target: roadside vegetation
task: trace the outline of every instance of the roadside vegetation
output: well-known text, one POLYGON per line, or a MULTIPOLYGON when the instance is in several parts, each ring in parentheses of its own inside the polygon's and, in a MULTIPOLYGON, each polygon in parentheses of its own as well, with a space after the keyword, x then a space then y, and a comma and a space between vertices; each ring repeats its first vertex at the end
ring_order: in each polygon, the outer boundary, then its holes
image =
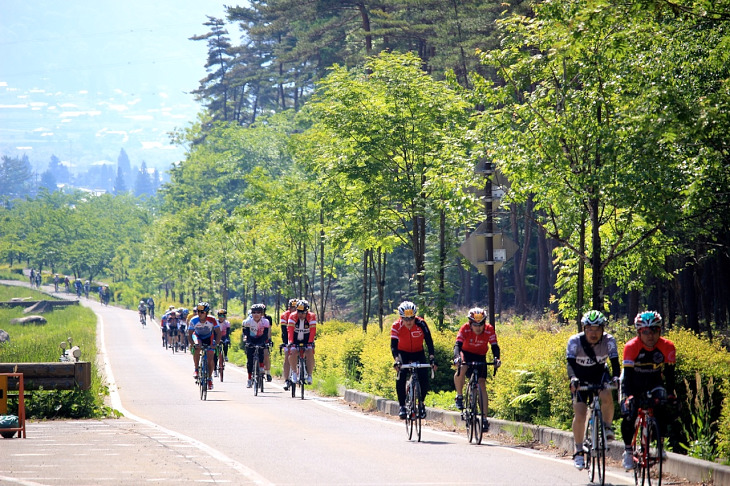
MULTIPOLYGON (((92 370, 92 382, 90 390, 46 390, 29 392, 29 398, 25 400, 27 418, 43 419, 56 418, 88 418, 108 416, 113 412, 104 405, 104 398, 107 394, 106 386, 102 383, 96 361, 97 352, 96 341, 96 316, 91 310, 80 306, 58 307, 42 315, 47 319, 47 324, 10 324, 11 319, 24 316, 22 307, 8 308, 0 307, 0 327, 10 335, 10 341, 0 344, 0 362, 58 362, 62 350, 59 344, 71 337, 73 344, 80 347, 82 360, 91 362, 92 370)), ((49 295, 27 288, 12 286, 0 286, 0 301, 6 301, 16 297, 28 297, 32 300, 49 299, 49 295)), ((17 402, 12 400, 9 404, 9 412, 17 414, 17 402)))

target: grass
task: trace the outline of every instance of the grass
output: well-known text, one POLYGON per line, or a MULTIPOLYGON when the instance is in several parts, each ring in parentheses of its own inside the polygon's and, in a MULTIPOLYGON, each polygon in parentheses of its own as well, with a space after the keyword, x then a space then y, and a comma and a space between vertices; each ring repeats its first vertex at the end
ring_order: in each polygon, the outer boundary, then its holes
MULTIPOLYGON (((91 310, 78 306, 67 306, 42 314, 47 320, 47 324, 35 325, 10 324, 11 319, 24 316, 22 307, 0 308, 0 320, 2 327, 10 336, 10 341, 0 345, 0 362, 57 362, 62 352, 60 343, 72 338, 73 344, 80 347, 82 360, 91 361, 92 371, 92 382, 90 390, 48 391, 34 391, 26 403, 28 418, 53 418, 57 417, 84 418, 106 416, 111 412, 102 404, 107 391, 101 382, 95 360, 97 354, 96 341, 96 316, 91 310)), ((50 297, 37 291, 22 287, 0 286, 0 301, 7 301, 14 297, 30 297, 30 300, 50 299, 50 297)))

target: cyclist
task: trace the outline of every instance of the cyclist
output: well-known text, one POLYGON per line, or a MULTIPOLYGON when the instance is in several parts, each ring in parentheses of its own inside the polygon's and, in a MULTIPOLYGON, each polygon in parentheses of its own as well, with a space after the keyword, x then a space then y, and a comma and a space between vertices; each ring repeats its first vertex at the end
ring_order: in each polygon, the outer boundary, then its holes
POLYGON ((143 300, 140 300, 138 307, 139 317, 140 315, 140 320, 144 319, 146 322, 146 306, 143 300))
POLYGON ((83 287, 83 291, 86 298, 88 299, 89 297, 90 292, 91 288, 90 281, 88 280, 87 279, 84 283, 83 287))
MULTIPOLYGON (((623 377, 621 387, 621 410, 623 417, 621 428, 625 449, 623 456, 623 467, 628 470, 633 468, 631 445, 638 408, 635 397, 659 387, 672 391, 668 398, 670 402, 676 402, 675 380, 676 349, 673 342, 661 336, 662 326, 662 317, 655 311, 639 312, 633 321, 638 335, 625 343, 623 357, 623 377)), ((665 429, 665 424, 671 418, 662 410, 655 410, 655 416, 661 429, 665 429)))
MULTIPOLYGON (((252 373, 257 371, 253 369, 253 353, 257 350, 252 346, 259 345, 264 345, 270 340, 271 326, 271 322, 264 317, 265 306, 262 304, 253 304, 251 308, 251 314, 242 324, 242 338, 246 347, 248 380, 247 385, 248 388, 252 387, 253 382, 252 373)), ((264 363, 264 350, 259 348, 259 362, 262 367, 264 363)))
MULTIPOLYGON (((468 362, 475 362, 486 363, 486 354, 490 346, 495 360, 495 369, 501 366, 500 355, 500 348, 498 344, 495 330, 492 325, 486 323, 486 314, 483 308, 476 307, 468 310, 468 321, 459 330, 454 348, 454 363, 457 369, 454 375, 454 382, 456 393, 455 406, 461 411, 464 407, 462 394, 467 375, 472 373, 471 367, 467 367, 461 363, 468 362)), ((482 431, 489 431, 489 424, 487 420, 488 400, 485 381, 488 369, 484 366, 477 369, 478 377, 482 398, 484 417, 482 431)))
POLYGON ((273 329, 273 318, 266 313, 266 305, 262 303, 264 311, 263 317, 267 319, 271 325, 271 328, 269 332, 269 341, 267 342, 267 346, 264 351, 265 352, 264 361, 266 372, 266 378, 268 382, 272 382, 272 377, 270 372, 271 366, 270 354, 270 350, 273 345, 272 337, 273 329))
POLYGON ((214 368, 214 350, 220 342, 220 329, 215 318, 208 315, 210 311, 210 305, 206 302, 199 302, 195 309, 197 315, 190 320, 187 330, 188 342, 192 349, 194 345, 193 357, 195 369, 194 377, 198 378, 199 372, 198 365, 202 346, 209 346, 207 353, 208 368, 207 377, 200 377, 208 380, 208 389, 212 391, 213 387, 212 375, 214 368), (193 339, 194 334, 197 341, 197 347, 193 339))
MULTIPOLYGON (((433 339, 429 329, 424 319, 416 316, 417 309, 415 303, 408 301, 403 301, 398 308, 399 317, 393 324, 391 330, 391 350, 394 360, 394 366, 397 370, 401 365, 415 362, 426 363, 426 358, 423 347, 424 341, 428 349, 429 358, 432 368, 436 370, 433 339)), ((421 390, 421 407, 419 411, 420 418, 425 418, 426 414, 423 402, 429 389, 428 373, 426 368, 418 368, 417 372, 421 390)), ((396 382, 396 389, 398 401, 400 406, 399 416, 402 420, 406 418, 405 399, 405 391, 407 376, 403 373, 396 382)))
MULTIPOLYGON (((573 458, 575 467, 581 471, 585 466, 583 446, 588 405, 593 399, 592 392, 581 392, 576 389, 582 384, 599 385, 609 380, 607 373, 607 361, 611 366, 611 381, 615 384, 619 382, 620 367, 616 340, 612 335, 604 332, 607 319, 601 311, 591 310, 583 315, 581 321, 583 331, 570 337, 567 346, 567 371, 570 382, 574 415, 572 426, 575 448, 573 458)), ((614 411, 614 404, 611 389, 604 389, 599 394, 607 441, 615 438, 612 426, 614 411)))
POLYGON ((154 319, 155 317, 155 301, 156 300, 151 297, 147 300, 147 309, 149 309, 150 313, 150 319, 154 319))
POLYGON ((180 315, 175 311, 171 311, 167 316, 167 341, 170 346, 175 346, 175 344, 180 342, 179 338, 180 334, 180 315))
POLYGON ((59 275, 58 274, 54 274, 53 282, 54 284, 54 291, 57 292, 58 292, 58 288, 60 281, 59 275))
POLYGON ((281 347, 285 352, 285 356, 283 362, 283 375, 285 378, 284 390, 287 391, 291 383, 289 378, 290 374, 290 366, 287 353, 288 346, 288 332, 287 327, 289 318, 292 314, 296 315, 296 307, 298 300, 293 298, 288 301, 287 309, 281 316, 280 321, 282 342, 281 347))
POLYGON ((217 316, 218 324, 220 328, 222 349, 223 351, 223 357, 224 361, 228 362, 228 356, 227 356, 230 343, 230 323, 227 319, 227 309, 219 309, 217 312, 217 316))
POLYGON ((288 356, 291 374, 291 380, 292 384, 297 382, 299 377, 297 373, 298 353, 297 345, 302 344, 306 344, 305 351, 306 368, 307 374, 306 381, 307 385, 312 383, 312 374, 314 363, 314 340, 316 333, 316 316, 313 312, 309 312, 309 305, 308 301, 304 299, 299 299, 296 305, 296 312, 290 313, 287 323, 288 339, 290 347, 290 351, 288 356))

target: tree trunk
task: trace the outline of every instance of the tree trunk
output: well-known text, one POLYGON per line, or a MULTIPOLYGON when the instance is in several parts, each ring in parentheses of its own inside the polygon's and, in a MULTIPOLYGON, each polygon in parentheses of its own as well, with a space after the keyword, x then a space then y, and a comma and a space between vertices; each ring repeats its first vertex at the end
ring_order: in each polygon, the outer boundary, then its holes
POLYGON ((365 332, 367 330, 368 318, 367 312, 368 292, 368 262, 370 250, 365 249, 363 256, 363 265, 362 272, 363 270, 362 281, 362 327, 365 332))
POLYGON ((585 253, 585 235, 586 219, 584 214, 580 224, 579 233, 579 253, 577 281, 576 309, 578 314, 576 320, 577 332, 581 332, 581 314, 584 303, 584 273, 585 263, 583 257, 585 253))

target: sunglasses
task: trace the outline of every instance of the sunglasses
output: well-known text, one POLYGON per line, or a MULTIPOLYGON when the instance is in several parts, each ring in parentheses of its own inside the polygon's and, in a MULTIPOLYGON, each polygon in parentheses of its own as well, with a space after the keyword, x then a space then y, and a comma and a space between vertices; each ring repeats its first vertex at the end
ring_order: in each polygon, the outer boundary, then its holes
POLYGON ((298 313, 304 313, 308 311, 305 310, 297 310, 298 313))
POLYGON ((481 327, 485 325, 485 322, 478 322, 472 321, 471 324, 473 326, 481 327))
POLYGON ((643 328, 641 329, 640 333, 644 335, 649 335, 658 333, 662 330, 661 329, 660 327, 651 326, 653 327, 643 328))
POLYGON ((406 320, 408 321, 413 320, 415 319, 415 315, 414 317, 404 317, 406 316, 402 317, 402 320, 406 320))
POLYGON ((199 313, 207 314, 208 312, 204 310, 197 310, 198 314, 199 313))
POLYGON ((263 314, 263 311, 257 310, 256 311, 252 311, 252 314, 263 314))

